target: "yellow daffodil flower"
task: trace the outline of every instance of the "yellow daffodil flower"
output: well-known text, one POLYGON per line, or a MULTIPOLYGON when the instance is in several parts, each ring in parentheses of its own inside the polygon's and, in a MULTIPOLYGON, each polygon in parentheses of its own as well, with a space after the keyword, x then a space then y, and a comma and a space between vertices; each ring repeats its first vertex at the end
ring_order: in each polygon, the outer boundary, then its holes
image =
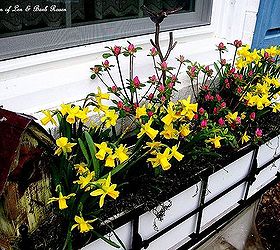
POLYGON ((224 139, 223 138, 219 136, 215 136, 215 138, 209 138, 208 140, 204 140, 206 141, 204 142, 211 143, 213 144, 215 148, 220 148, 221 146, 220 140, 224 139))
POLYGON ((68 142, 68 138, 66 137, 62 137, 56 140, 56 144, 58 147, 55 152, 54 154, 59 156, 62 153, 66 154, 67 153, 71 153, 72 151, 72 147, 76 145, 76 143, 72 143, 68 142))
POLYGON ((83 174, 88 171, 87 164, 86 164, 83 162, 79 163, 81 164, 75 164, 74 167, 77 172, 77 174, 83 174))
POLYGON ((191 132, 190 127, 189 129, 189 124, 184 124, 186 125, 181 125, 179 132, 180 135, 184 137, 188 136, 191 132))
POLYGON ((89 108, 87 107, 82 110, 79 110, 78 115, 77 113, 77 117, 83 122, 81 123, 85 123, 89 121, 88 113, 90 112, 89 108))
POLYGON ((106 153, 111 154, 112 154, 112 149, 108 147, 106 142, 103 142, 100 144, 95 143, 95 145, 99 150, 96 154, 96 158, 100 160, 104 160, 106 153))
POLYGON ((114 189, 118 186, 115 184, 111 184, 111 173, 109 173, 108 178, 107 176, 106 182, 101 185, 101 188, 98 189, 91 192, 90 195, 93 196, 100 196, 100 199, 99 204, 100 208, 103 207, 104 203, 104 202, 106 195, 109 195, 111 198, 116 199, 117 199, 119 195, 119 191, 117 191, 114 189))
POLYGON ((249 141, 251 137, 247 135, 247 131, 244 131, 246 132, 242 135, 241 139, 241 143, 243 144, 249 141))
POLYGON ((105 162, 105 166, 107 167, 111 167, 114 168, 115 166, 115 159, 118 157, 114 154, 109 154, 106 158, 105 162))
POLYGON ((266 48, 265 51, 266 52, 270 55, 268 56, 275 57, 278 53, 278 51, 276 46, 271 46, 270 48, 266 48))
POLYGON ((171 164, 169 163, 170 157, 171 159, 170 153, 170 149, 168 148, 166 148, 164 152, 165 153, 156 153, 156 157, 154 158, 148 158, 147 161, 150 162, 151 162, 153 168, 158 167, 159 165, 163 168, 162 169, 166 171, 167 170, 171 168, 171 164))
POLYGON ((85 221, 83 217, 75 216, 74 221, 75 219, 76 224, 75 224, 71 227, 71 231, 77 227, 80 232, 80 233, 84 233, 88 232, 94 228, 89 224, 92 223, 98 219, 89 220, 85 221))
POLYGON ((197 103, 193 104, 189 102, 191 102, 191 96, 187 96, 189 97, 186 99, 181 100, 179 101, 183 106, 183 110, 181 112, 181 116, 183 116, 184 118, 184 116, 190 120, 192 120, 195 114, 195 112, 197 112, 198 105, 197 103))
POLYGON ((76 118, 80 110, 80 107, 79 106, 75 106, 70 109, 66 118, 66 121, 70 124, 74 124, 76 120, 76 118))
POLYGON ((178 151, 178 145, 176 145, 172 147, 171 150, 171 156, 175 158, 177 161, 181 161, 183 159, 184 155, 179 152, 178 151))
POLYGON ((161 147, 162 143, 160 142, 152 141, 154 142, 146 142, 146 146, 142 147, 145 148, 150 148, 152 150, 153 149, 157 149, 161 147))
POLYGON ((177 120, 180 116, 181 115, 177 113, 176 108, 173 102, 169 102, 167 110, 167 113, 161 120, 164 124, 169 125, 173 122, 177 120))
POLYGON ((71 105, 69 104, 62 104, 60 105, 61 109, 60 111, 63 116, 69 113, 71 109, 71 105))
POLYGON ((233 123, 235 120, 236 122, 236 120, 238 116, 238 112, 234 112, 234 113, 229 112, 225 117, 229 124, 233 123))
POLYGON ((86 176, 81 176, 80 175, 79 180, 72 182, 75 184, 76 182, 79 186, 80 184, 80 188, 83 189, 93 180, 95 176, 95 172, 93 171, 91 172, 87 172, 86 176))
POLYGON ((54 201, 58 201, 59 209, 62 210, 68 208, 68 206, 66 202, 66 200, 70 199, 70 198, 75 196, 77 194, 73 193, 69 194, 70 195, 65 196, 60 192, 59 191, 59 196, 58 198, 54 197, 50 198, 48 202, 48 204, 54 202, 54 201))
POLYGON ((265 94, 269 92, 270 88, 270 86, 266 83, 263 84, 257 83, 256 88, 256 93, 259 94, 265 94))
POLYGON ((164 138, 169 139, 178 139, 179 132, 175 129, 173 128, 173 124, 168 125, 170 126, 165 125, 164 128, 164 129, 160 134, 164 136, 164 138))
POLYGON ((57 123, 53 117, 50 111, 48 110, 42 110, 44 111, 40 111, 46 116, 42 118, 41 121, 41 122, 44 126, 50 122, 54 125, 57 125, 57 123))
POLYGON ((271 101, 269 101, 268 96, 269 95, 263 95, 262 97, 256 96, 255 101, 258 110, 262 110, 264 107, 268 107, 271 103, 271 101))
POLYGON ((115 154, 118 159, 119 159, 120 163, 122 163, 128 159, 129 158, 127 154, 128 150, 125 146, 121 144, 115 151, 115 154))
POLYGON ((110 94, 108 93, 103 93, 101 92, 101 88, 100 87, 96 88, 98 89, 98 93, 94 95, 96 96, 95 97, 98 102, 102 100, 103 99, 109 100, 110 96, 110 94))
POLYGON ((136 109, 136 113, 135 117, 138 119, 142 116, 146 116, 147 114, 146 107, 144 106, 140 107, 137 107, 136 109))
POLYGON ((154 120, 150 119, 147 123, 141 126, 141 129, 137 136, 138 139, 144 135, 145 134, 147 134, 153 141, 154 139, 157 135, 159 131, 152 128, 151 127, 152 121, 154 120))
POLYGON ((114 111, 116 110, 107 110, 106 112, 105 110, 105 115, 101 118, 101 122, 105 122, 106 129, 107 128, 108 128, 112 126, 115 126, 118 118, 118 114, 114 111))
POLYGON ((109 106, 102 104, 101 101, 99 101, 97 106, 95 107, 94 107, 93 111, 99 113, 104 112, 104 113, 108 111, 109 111, 109 106))

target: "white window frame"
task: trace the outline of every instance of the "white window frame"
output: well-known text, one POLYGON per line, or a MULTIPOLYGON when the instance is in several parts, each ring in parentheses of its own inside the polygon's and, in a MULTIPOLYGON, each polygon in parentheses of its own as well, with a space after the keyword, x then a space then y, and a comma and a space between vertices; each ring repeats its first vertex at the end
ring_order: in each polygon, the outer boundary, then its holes
MULTIPOLYGON (((32 33, 15 36, 11 36, 0 38, 0 60, 3 60, 50 51, 56 50, 106 41, 109 41, 113 39, 127 38, 152 33, 154 30, 154 26, 149 17, 143 18, 127 19, 123 20, 106 22, 88 25, 83 25, 74 27, 54 29, 52 30, 36 32, 36 30, 32 33)), ((196 0, 195 9, 193 12, 184 13, 180 13, 170 16, 163 22, 161 27, 162 31, 167 31, 210 24, 212 4, 212 0, 196 0)))

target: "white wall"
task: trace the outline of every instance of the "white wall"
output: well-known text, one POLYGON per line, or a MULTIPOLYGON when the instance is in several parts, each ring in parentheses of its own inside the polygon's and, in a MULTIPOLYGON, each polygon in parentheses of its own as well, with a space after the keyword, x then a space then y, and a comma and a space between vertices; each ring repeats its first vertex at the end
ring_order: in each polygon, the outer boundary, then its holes
MULTIPOLYGON (((6 109, 33 114, 42 109, 55 107, 62 103, 70 102, 82 99, 90 92, 95 91, 98 81, 93 81, 89 79, 90 73, 89 68, 95 64, 100 63, 102 59, 102 53, 106 52, 105 46, 112 46, 116 44, 125 46, 127 39, 120 39, 120 40, 84 46, 15 59, 0 62, 0 105, 3 105, 6 109)), ((207 26, 174 31, 174 36, 178 43, 170 58, 173 58, 182 54, 187 58, 198 61, 204 64, 209 64, 218 57, 214 46, 222 40, 225 42, 237 39, 241 39, 248 43, 252 40, 259 0, 213 0, 213 5, 212 24, 207 26)), ((133 43, 144 48, 142 52, 139 53, 135 70, 137 75, 144 80, 152 73, 152 69, 150 59, 145 56, 148 52, 150 47, 149 40, 152 36, 152 34, 128 39, 133 43)), ((166 45, 168 37, 168 33, 161 33, 161 42, 166 45)), ((182 82, 186 84, 185 69, 182 68, 181 78, 182 82)), ((177 66, 176 61, 173 59, 169 63, 177 66)), ((127 67, 123 68, 127 71, 127 67)))

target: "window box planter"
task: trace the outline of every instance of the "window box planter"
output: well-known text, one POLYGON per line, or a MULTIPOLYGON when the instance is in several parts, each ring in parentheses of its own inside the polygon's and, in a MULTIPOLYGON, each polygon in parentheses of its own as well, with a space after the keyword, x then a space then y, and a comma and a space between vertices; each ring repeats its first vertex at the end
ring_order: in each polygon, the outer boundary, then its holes
MULTIPOLYGON (((248 146, 236 153, 236 159, 224 167, 219 169, 204 169, 197 177, 201 179, 191 185, 183 191, 167 200, 163 204, 168 207, 163 217, 159 220, 156 215, 155 211, 162 209, 162 205, 156 208, 151 211, 145 212, 141 209, 138 211, 133 211, 133 215, 129 214, 120 217, 118 220, 122 220, 122 225, 114 230, 123 242, 127 249, 139 249, 143 248, 152 249, 176 249, 185 244, 190 246, 196 243, 236 213, 250 204, 256 199, 272 184, 279 179, 280 159, 280 136, 277 136, 258 147, 248 146)), ((84 250, 97 249, 115 249, 100 239, 99 239, 83 247, 84 250)), ((116 240, 112 235, 111 239, 116 240)))

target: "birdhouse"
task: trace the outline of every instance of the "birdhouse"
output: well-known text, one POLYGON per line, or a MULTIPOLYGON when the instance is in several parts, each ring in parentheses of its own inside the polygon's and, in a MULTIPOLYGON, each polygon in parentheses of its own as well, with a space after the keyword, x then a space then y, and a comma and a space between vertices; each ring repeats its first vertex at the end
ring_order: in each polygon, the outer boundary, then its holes
POLYGON ((35 122, 33 117, 8 111, 0 108, 0 249, 11 249, 13 242, 19 235, 18 229, 22 225, 28 226, 29 231, 33 231, 44 218, 48 211, 47 202, 51 194, 50 189, 49 164, 50 159, 46 150, 53 145, 53 140, 43 128, 35 122))

